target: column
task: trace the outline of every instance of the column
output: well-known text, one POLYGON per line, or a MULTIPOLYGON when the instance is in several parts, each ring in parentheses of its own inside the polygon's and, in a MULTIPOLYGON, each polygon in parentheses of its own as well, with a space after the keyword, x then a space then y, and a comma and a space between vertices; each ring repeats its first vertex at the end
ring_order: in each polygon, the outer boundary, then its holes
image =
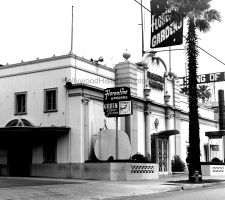
POLYGON ((85 97, 82 98, 83 104, 83 108, 84 124, 83 141, 83 155, 84 157, 83 156, 84 161, 90 159, 89 156, 90 152, 89 141, 89 99, 85 97))
POLYGON ((225 161, 225 136, 221 137, 224 139, 222 139, 223 143, 221 148, 223 148, 223 157, 222 158, 224 163, 225 161))
POLYGON ((149 162, 150 160, 151 162, 151 112, 150 101, 146 101, 145 110, 145 155, 149 162))
MULTIPOLYGON (((165 118, 165 120, 166 130, 170 130, 172 127, 172 114, 169 110, 169 107, 166 107, 165 118)), ((171 162, 172 158, 171 151, 171 139, 169 135, 168 140, 168 173, 171 174, 172 174, 172 167, 171 162)))

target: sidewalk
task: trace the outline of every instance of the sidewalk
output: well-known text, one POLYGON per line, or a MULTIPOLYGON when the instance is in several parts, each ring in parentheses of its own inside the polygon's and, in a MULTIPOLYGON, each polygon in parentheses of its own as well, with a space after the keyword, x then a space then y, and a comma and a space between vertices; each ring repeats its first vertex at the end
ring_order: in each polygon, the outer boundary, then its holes
POLYGON ((188 175, 175 175, 171 176, 164 176, 154 180, 144 181, 101 181, 89 180, 67 179, 32 178, 0 177, 0 200, 9 199, 33 199, 37 200, 48 199, 83 200, 92 199, 105 199, 116 198, 125 196, 140 195, 144 195, 156 193, 173 191, 177 191, 200 188, 204 187, 208 187, 220 184, 225 184, 225 176, 203 176, 203 183, 194 183, 192 184, 188 182, 188 175))

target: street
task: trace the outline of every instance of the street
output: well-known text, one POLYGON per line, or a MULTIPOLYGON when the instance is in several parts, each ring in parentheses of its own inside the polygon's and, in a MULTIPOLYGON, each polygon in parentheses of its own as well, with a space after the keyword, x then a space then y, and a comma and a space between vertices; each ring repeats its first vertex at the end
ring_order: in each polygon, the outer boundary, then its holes
POLYGON ((102 181, 92 180, 70 179, 43 178, 27 177, 0 177, 0 200, 7 200, 11 199, 16 200, 45 200, 49 199, 70 200, 106 200, 119 199, 124 200, 129 199, 133 200, 158 199, 187 199, 189 200, 202 199, 206 200, 215 198, 220 199, 224 199, 225 195, 224 186, 225 188, 225 176, 215 177, 205 177, 204 183, 194 184, 188 183, 186 175, 178 175, 180 176, 163 177, 154 180, 146 181, 102 181))
MULTIPOLYGON (((117 198, 117 200, 162 200, 196 200, 194 199, 201 200, 210 200, 214 199, 219 200, 224 200, 225 198, 225 185, 221 185, 219 186, 212 187, 206 188, 202 188, 190 190, 187 190, 167 192, 154 194, 137 196, 127 197, 121 198, 117 198)), ((111 200, 109 199, 104 199, 107 200, 111 200)))

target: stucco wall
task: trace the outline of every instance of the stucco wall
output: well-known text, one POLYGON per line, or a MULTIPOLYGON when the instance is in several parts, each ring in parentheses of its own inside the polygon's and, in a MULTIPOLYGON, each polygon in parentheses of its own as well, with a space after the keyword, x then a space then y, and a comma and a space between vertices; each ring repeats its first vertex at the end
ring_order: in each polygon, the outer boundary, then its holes
MULTIPOLYGON (((67 126, 66 119, 67 112, 66 107, 66 103, 65 99, 67 99, 66 94, 65 82, 62 80, 66 77, 71 77, 70 59, 65 59, 55 61, 32 63, 28 63, 21 66, 9 66, 1 69, 0 80, 0 88, 1 93, 0 98, 0 107, 1 113, 4 113, 4 115, 0 115, 0 127, 4 127, 10 120, 17 118, 24 118, 32 122, 36 126, 42 127, 45 126, 67 126), (44 110, 44 89, 57 88, 58 92, 58 103, 57 112, 45 113, 44 110), (27 114, 19 116, 20 115, 14 115, 15 97, 16 92, 27 92, 27 114)), ((68 136, 60 138, 57 142, 57 162, 62 163, 68 162, 68 136)), ((35 163, 43 163, 43 146, 33 147, 33 156, 32 161, 35 163)))
MULTIPOLYGON (((22 92, 27 91, 27 114, 20 117, 31 121, 36 126, 63 126, 72 127, 69 133, 58 138, 57 143, 57 163, 82 163, 91 158, 93 153, 94 137, 99 132, 100 128, 104 128, 105 119, 107 128, 111 129, 115 129, 115 118, 106 118, 103 111, 103 89, 115 86, 115 71, 80 59, 73 58, 40 61, 33 61, 28 63, 0 68, 0 111, 5 114, 0 116, 0 127, 4 127, 10 120, 21 116, 14 116, 14 96, 16 92, 22 92), (44 89, 58 88, 58 112, 44 113, 44 89), (83 83, 81 80, 86 80, 83 84, 87 84, 93 88, 85 89, 81 86, 77 89, 72 88, 70 89, 65 89, 66 80, 71 80, 73 84, 83 83)), ((165 114, 166 106, 164 100, 165 91, 152 89, 150 94, 151 104, 151 134, 170 129, 176 129, 180 130, 180 140, 175 140, 174 136, 171 137, 171 155, 175 154, 176 141, 181 148, 179 151, 182 160, 185 160, 187 154, 186 149, 188 138, 188 109, 187 96, 180 94, 181 101, 178 109, 173 107, 173 81, 167 80, 167 92, 171 96, 169 104, 171 110, 173 110, 169 128, 166 125, 166 118, 165 114), (174 108, 177 112, 181 112, 180 125, 175 127, 174 118, 174 108), (155 127, 154 122, 157 117, 159 121, 158 129, 155 127)), ((144 110, 145 98, 143 93, 144 83, 138 83, 135 88, 137 96, 133 96, 133 102, 134 108, 133 115, 128 117, 119 119, 119 129, 126 131, 131 138, 132 154, 139 152, 145 154, 145 115, 144 110)), ((213 121, 214 112, 200 107, 199 112, 201 117, 200 124, 201 152, 204 152, 203 145, 209 141, 205 135, 205 131, 218 130, 217 122, 213 121)), ((36 172, 45 169, 39 166, 43 161, 43 145, 33 147, 33 163, 37 164, 35 167, 36 172)), ((165 70, 163 66, 156 66, 154 63, 152 68, 149 64, 149 71, 157 74, 163 76, 165 70)), ((137 75, 136 79, 144 79, 144 71, 132 63, 132 72, 137 68, 137 72, 133 73, 132 77, 137 75)), ((0 151, 0 161, 4 164, 6 156, 5 151, 0 151)), ((213 140, 211 144, 218 144, 222 147, 221 140, 213 140)), ((56 170, 52 165, 46 166, 46 173, 52 166, 56 170)), ((64 174, 69 169, 63 166, 64 174)), ((200 160, 205 161, 204 153, 200 160)), ((221 152, 217 152, 219 157, 221 158, 221 152)), ((129 64, 125 66, 129 69, 129 64)))
POLYGON ((137 96, 141 98, 144 98, 144 94, 145 80, 146 82, 144 75, 144 70, 142 70, 138 69, 137 74, 137 96))
POLYGON ((69 160, 73 163, 83 162, 82 147, 83 149, 83 138, 82 140, 83 134, 83 126, 80 125, 83 123, 82 105, 82 101, 80 96, 74 97, 70 97, 69 100, 69 127, 71 127, 70 146, 70 150, 71 160, 69 160))
MULTIPOLYGON (((102 101, 94 100, 94 99, 89 101, 89 110, 88 114, 89 118, 89 130, 87 139, 86 144, 87 158, 86 156, 85 160, 93 158, 94 150, 93 150, 95 143, 95 142, 97 135, 100 131, 100 129, 107 129, 105 128, 112 129, 116 129, 116 122, 115 118, 109 118, 105 117, 103 110, 103 103, 102 101)), ((119 119, 118 122, 118 129, 121 130, 121 124, 119 119)))
POLYGON ((83 70, 76 69, 76 80, 73 81, 74 84, 81 84, 81 83, 94 86, 100 88, 110 88, 115 86, 115 80, 111 78, 107 78, 107 74, 103 76, 102 75, 100 76, 97 74, 93 74, 87 71, 83 71, 83 70))
MULTIPOLYGON (((212 144, 219 144, 220 146, 220 151, 214 153, 220 159, 222 159, 222 140, 220 139, 216 139, 208 140, 208 137, 205 136, 205 132, 210 131, 216 131, 217 129, 215 123, 207 123, 203 120, 201 119, 199 120, 200 124, 200 145, 201 155, 200 160, 203 162, 207 161, 206 160, 204 146, 204 144, 208 144, 209 141, 211 145, 212 144)), ((180 132, 181 138, 181 157, 184 162, 187 156, 187 146, 189 145, 188 140, 189 142, 189 126, 188 119, 181 119, 181 128, 180 132)))
POLYGON ((27 92, 27 113, 24 117, 32 122, 35 126, 49 126, 53 125, 58 126, 65 126, 65 108, 66 90, 62 82, 63 77, 70 73, 70 69, 57 69, 59 70, 47 71, 43 72, 26 74, 18 76, 13 76, 9 78, 1 78, 1 97, 0 102, 2 102, 0 107, 1 112, 5 114, 0 116, 0 126, 4 126, 11 120, 19 117, 14 115, 14 108, 15 104, 14 100, 15 96, 14 97, 15 93, 20 92, 27 92), (44 113, 44 89, 48 89, 51 88, 58 88, 58 112, 50 113, 44 113))

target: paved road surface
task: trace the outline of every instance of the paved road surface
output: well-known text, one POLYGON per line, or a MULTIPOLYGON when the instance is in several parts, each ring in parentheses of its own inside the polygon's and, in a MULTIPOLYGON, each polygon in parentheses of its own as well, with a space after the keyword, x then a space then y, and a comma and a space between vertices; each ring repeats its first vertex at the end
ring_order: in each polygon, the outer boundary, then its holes
MULTIPOLYGON (((116 198, 116 199, 117 200, 214 200, 212 199, 219 200, 224 200, 225 198, 225 186, 214 186, 216 187, 203 188, 191 190, 178 191, 162 193, 152 194, 148 195, 136 196, 120 198, 116 198)), ((115 199, 104 199, 107 200, 115 200, 115 199)))
MULTIPOLYGON (((134 196, 138 197, 136 198, 142 199, 143 195, 150 195, 160 193, 167 193, 172 190, 173 192, 178 191, 196 188, 198 190, 204 187, 214 186, 214 184, 225 184, 225 176, 209 177, 205 177, 204 183, 195 184, 191 184, 187 180, 187 175, 182 176, 172 176, 162 177, 159 179, 144 181, 99 181, 89 180, 67 179, 34 178, 3 177, 0 177, 0 200, 46 200, 60 199, 65 200, 91 200, 116 199, 120 198, 125 197, 129 199, 134 196), (142 196, 139 198, 140 194, 142 196)), ((191 200, 196 200, 192 198, 191 200)))

